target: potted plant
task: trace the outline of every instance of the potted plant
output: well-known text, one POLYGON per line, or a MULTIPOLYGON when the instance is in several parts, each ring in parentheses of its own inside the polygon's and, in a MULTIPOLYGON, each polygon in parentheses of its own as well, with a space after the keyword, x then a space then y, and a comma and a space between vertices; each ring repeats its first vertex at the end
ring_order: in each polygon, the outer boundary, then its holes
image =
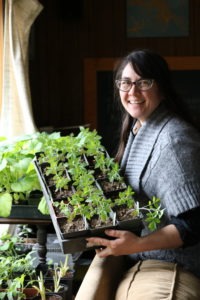
POLYGON ((36 284, 32 286, 38 291, 39 296, 36 297, 36 299, 40 300, 62 300, 63 298, 58 293, 54 292, 51 291, 46 288, 45 283, 44 277, 42 272, 40 272, 40 274, 37 279, 36 284))
MULTIPOLYGON (((56 139, 60 137, 60 133, 54 133, 50 134, 37 132, 31 135, 20 136, 20 137, 13 140, 8 140, 5 138, 0 138, 0 217, 7 217, 11 215, 12 209, 14 205, 23 205, 27 204, 28 199, 32 199, 34 205, 38 205, 38 197, 40 201, 43 196, 36 172, 34 168, 33 162, 32 162, 36 152, 49 146, 56 139)), ((19 212, 22 212, 21 208, 19 212)), ((32 211, 32 217, 33 215, 33 209, 32 211)))
MULTIPOLYGON (((44 151, 36 154, 35 161, 35 166, 43 192, 48 204, 52 220, 57 234, 62 246, 68 243, 66 247, 69 250, 69 239, 79 247, 77 240, 72 241, 72 237, 82 237, 94 235, 102 235, 107 227, 114 227, 124 229, 128 228, 139 234, 143 225, 143 218, 140 211, 147 211, 147 216, 146 220, 149 224, 150 229, 155 228, 163 213, 160 204, 159 199, 153 198, 146 207, 139 207, 138 203, 133 199, 134 191, 125 182, 120 173, 119 165, 110 157, 101 143, 101 138, 95 130, 91 131, 87 128, 80 127, 80 131, 77 136, 70 135, 54 141, 54 147, 44 149, 44 151), (129 213, 125 221, 118 218, 119 214, 117 212, 120 207, 125 211, 129 213), (81 227, 75 227, 82 223, 81 227)), ((81 250, 85 249, 82 240, 81 250)), ((74 251, 78 249, 76 247, 70 251, 74 251)))
POLYGON ((15 236, 11 236, 10 234, 6 234, 1 237, 0 254, 0 287, 1 291, 0 295, 0 299, 28 299, 28 295, 32 294, 36 295, 36 290, 32 288, 29 284, 35 277, 36 275, 35 269, 33 267, 33 260, 30 254, 23 255, 19 254, 16 248, 16 242, 18 242, 19 238, 15 236))
POLYGON ((24 279, 22 274, 20 277, 17 277, 12 280, 9 281, 7 287, 3 289, 1 289, 0 298, 1 299, 7 299, 11 300, 18 299, 24 299, 26 298, 24 292, 23 294, 23 289, 21 289, 24 279))
POLYGON ((43 275, 42 271, 37 272, 37 268, 35 269, 33 265, 33 259, 30 252, 28 255, 22 254, 18 254, 18 251, 16 251, 16 243, 19 238, 15 236, 11 236, 10 234, 5 234, 1 236, 0 255, 0 299, 27 299, 31 297, 35 296, 39 294, 43 297, 43 293, 45 289, 46 296, 49 296, 49 293, 55 293, 61 296, 65 299, 71 293, 70 286, 67 282, 63 283, 64 279, 70 272, 68 261, 69 256, 67 254, 64 262, 61 261, 59 265, 55 263, 53 269, 48 266, 48 272, 43 275))
POLYGON ((53 264, 53 268, 49 270, 45 277, 45 284, 46 288, 52 292, 53 292, 57 293, 63 297, 63 299, 67 299, 68 293, 70 292, 69 289, 69 284, 64 283, 64 278, 67 278, 68 274, 69 270, 70 271, 68 263, 69 256, 67 254, 64 262, 60 261, 60 263, 55 263, 53 264))
POLYGON ((1 292, 0 295, 0 299, 28 299, 28 296, 32 295, 32 296, 37 294, 37 291, 30 285, 31 281, 35 278, 36 274, 34 269, 32 265, 31 258, 30 256, 23 257, 15 256, 0 256, 0 288, 1 292))

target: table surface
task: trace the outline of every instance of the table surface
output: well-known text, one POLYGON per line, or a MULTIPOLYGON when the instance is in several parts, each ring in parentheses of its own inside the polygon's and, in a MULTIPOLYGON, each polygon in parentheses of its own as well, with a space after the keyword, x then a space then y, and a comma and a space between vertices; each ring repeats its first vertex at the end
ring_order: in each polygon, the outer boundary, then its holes
POLYGON ((0 218, 0 224, 24 224, 41 225, 47 225, 52 223, 51 219, 37 219, 25 218, 27 219, 21 218, 0 218))

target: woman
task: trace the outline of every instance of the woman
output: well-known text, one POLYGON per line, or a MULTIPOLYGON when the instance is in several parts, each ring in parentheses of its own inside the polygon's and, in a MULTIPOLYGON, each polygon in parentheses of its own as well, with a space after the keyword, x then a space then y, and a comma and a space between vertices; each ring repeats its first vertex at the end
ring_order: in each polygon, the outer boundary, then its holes
POLYGON ((148 50, 139 50, 131 53, 123 59, 116 73, 116 86, 124 110, 124 114, 120 144, 116 158, 120 163, 125 178, 140 199, 147 201, 154 196, 160 198, 162 206, 165 210, 165 217, 160 225, 159 229, 151 233, 145 229, 140 238, 129 231, 106 230, 106 234, 113 239, 93 238, 87 238, 87 243, 102 246, 101 250, 96 250, 97 254, 86 275, 78 293, 76 299, 99 300, 113 299, 117 300, 160 299, 200 299, 200 193, 200 135, 190 124, 183 119, 182 108, 177 95, 173 88, 167 63, 161 56, 148 50))

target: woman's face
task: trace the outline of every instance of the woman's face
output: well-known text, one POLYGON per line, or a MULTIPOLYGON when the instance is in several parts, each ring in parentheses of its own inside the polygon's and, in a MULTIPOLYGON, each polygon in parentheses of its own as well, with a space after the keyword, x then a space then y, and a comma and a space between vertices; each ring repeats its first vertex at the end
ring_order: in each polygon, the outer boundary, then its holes
MULTIPOLYGON (((162 97, 157 85, 155 81, 154 80, 152 87, 149 89, 145 91, 141 91, 137 86, 133 84, 131 89, 127 92, 121 91, 119 90, 121 101, 122 104, 125 109, 132 117, 137 119, 142 123, 146 121, 153 111, 157 108, 161 101, 162 97)), ((132 64, 127 64, 122 73, 122 78, 120 79, 128 79, 133 82, 137 81, 138 80, 142 78, 136 73, 131 65, 132 64)))

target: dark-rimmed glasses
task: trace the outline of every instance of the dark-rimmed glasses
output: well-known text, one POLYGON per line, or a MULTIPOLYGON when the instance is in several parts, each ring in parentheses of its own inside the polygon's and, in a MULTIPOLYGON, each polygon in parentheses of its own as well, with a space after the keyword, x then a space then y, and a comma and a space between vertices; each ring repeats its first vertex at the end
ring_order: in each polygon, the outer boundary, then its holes
POLYGON ((125 79, 115 80, 116 86, 120 91, 129 92, 134 84, 139 90, 144 91, 145 91, 151 88, 153 84, 154 80, 152 79, 140 79, 136 81, 132 82, 131 80, 127 79, 125 79))

